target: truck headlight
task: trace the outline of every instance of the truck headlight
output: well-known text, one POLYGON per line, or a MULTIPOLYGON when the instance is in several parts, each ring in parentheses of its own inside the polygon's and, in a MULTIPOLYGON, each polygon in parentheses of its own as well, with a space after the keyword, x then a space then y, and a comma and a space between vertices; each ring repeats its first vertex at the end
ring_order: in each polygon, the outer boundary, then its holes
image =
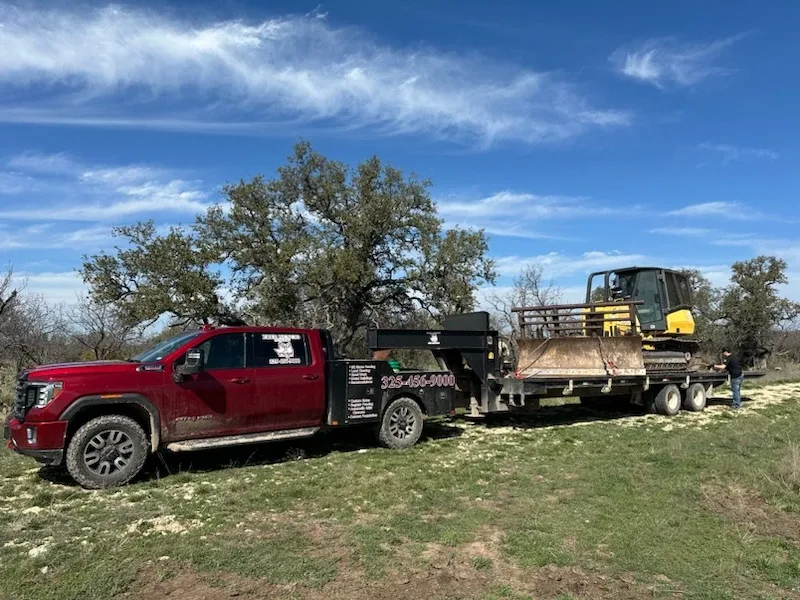
POLYGON ((63 389, 63 382, 51 382, 40 388, 35 406, 37 408, 44 408, 57 397, 63 389))

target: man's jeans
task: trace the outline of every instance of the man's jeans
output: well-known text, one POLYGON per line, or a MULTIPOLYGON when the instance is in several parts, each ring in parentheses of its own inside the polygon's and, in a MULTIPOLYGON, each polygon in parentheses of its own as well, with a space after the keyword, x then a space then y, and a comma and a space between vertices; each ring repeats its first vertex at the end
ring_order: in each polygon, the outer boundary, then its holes
POLYGON ((733 397, 733 408, 742 408, 741 389, 744 379, 743 375, 736 378, 731 378, 731 386, 733 397))

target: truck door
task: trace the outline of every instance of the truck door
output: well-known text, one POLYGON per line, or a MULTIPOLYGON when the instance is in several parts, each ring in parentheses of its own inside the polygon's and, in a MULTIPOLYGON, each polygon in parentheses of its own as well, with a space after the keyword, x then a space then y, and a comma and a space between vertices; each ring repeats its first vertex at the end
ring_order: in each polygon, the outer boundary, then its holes
POLYGON ((302 331, 280 331, 275 332, 251 334, 253 374, 255 400, 248 418, 251 426, 263 429, 288 429, 319 425, 323 422, 326 408, 326 400, 324 370, 324 359, 320 339, 302 331))
MULTIPOLYGON (((171 376, 167 378, 165 384, 172 409, 168 424, 174 439, 184 439, 233 435, 241 432, 244 417, 252 405, 254 392, 252 369, 246 362, 246 333, 236 332, 218 334, 196 345, 204 351, 205 359, 202 372, 189 376, 180 383, 176 383, 171 376)), ((175 364, 182 363, 181 358, 175 364)))

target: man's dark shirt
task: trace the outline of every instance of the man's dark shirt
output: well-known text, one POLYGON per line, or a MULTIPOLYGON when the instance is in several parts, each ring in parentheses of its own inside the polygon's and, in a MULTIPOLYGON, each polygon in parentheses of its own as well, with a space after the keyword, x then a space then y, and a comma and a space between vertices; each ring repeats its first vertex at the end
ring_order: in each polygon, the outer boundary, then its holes
POLYGON ((726 370, 729 372, 730 376, 734 379, 740 377, 742 374, 742 369, 739 361, 737 357, 732 355, 725 359, 726 370))

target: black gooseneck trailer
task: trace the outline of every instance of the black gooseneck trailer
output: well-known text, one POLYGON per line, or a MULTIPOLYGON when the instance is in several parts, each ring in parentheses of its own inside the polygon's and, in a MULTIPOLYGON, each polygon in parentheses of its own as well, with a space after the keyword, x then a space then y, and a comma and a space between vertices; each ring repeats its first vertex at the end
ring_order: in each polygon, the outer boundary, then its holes
MULTIPOLYGON (((468 415, 475 417, 504 412, 527 412, 539 409, 541 398, 556 397, 579 397, 584 404, 599 405, 610 400, 641 405, 652 412, 672 416, 682 410, 703 411, 714 387, 724 384, 728 378, 727 373, 710 370, 648 372, 641 370, 614 368, 613 361, 604 359, 605 368, 602 374, 583 369, 570 370, 569 364, 559 369, 545 369, 532 373, 508 363, 504 346, 496 331, 490 328, 488 312, 475 312, 445 317, 442 328, 426 330, 372 329, 367 332, 367 345, 373 352, 397 350, 427 350, 432 352, 440 367, 452 373, 456 381, 455 407, 466 409, 468 415)), ((620 338, 584 337, 582 345, 597 344, 603 356, 603 345, 620 338)), ((632 335, 626 343, 642 345, 642 337, 632 335)), ((746 372, 748 378, 763 376, 762 372, 746 372)))

